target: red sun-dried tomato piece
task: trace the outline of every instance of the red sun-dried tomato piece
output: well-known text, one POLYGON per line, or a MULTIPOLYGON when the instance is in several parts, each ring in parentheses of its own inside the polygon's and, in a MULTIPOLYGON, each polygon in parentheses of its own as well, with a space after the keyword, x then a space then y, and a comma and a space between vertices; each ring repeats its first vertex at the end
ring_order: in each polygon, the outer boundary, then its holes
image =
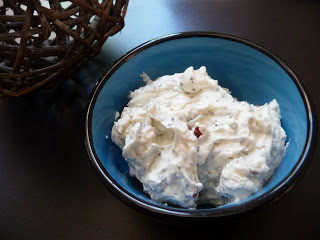
POLYGON ((198 139, 202 134, 202 133, 199 129, 199 127, 196 127, 194 131, 194 133, 198 139))
MULTIPOLYGON (((200 127, 195 127, 194 132, 195 135, 198 139, 202 134, 202 133, 199 128, 200 127)), ((189 128, 187 129, 192 130, 192 127, 190 126, 187 127, 189 128)))

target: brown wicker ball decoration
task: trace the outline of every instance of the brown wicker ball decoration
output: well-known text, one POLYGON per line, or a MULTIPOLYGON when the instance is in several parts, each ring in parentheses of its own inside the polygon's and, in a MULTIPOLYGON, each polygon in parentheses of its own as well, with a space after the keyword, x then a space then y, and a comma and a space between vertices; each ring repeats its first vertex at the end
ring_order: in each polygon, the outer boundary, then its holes
POLYGON ((88 57, 97 55, 101 50, 102 46, 109 36, 113 35, 120 31, 124 26, 124 19, 128 5, 128 0, 72 0, 68 1, 60 0, 1 0, 0 6, 0 97, 7 96, 20 96, 31 92, 42 87, 47 86, 60 79, 58 77, 67 72, 74 66, 88 57))

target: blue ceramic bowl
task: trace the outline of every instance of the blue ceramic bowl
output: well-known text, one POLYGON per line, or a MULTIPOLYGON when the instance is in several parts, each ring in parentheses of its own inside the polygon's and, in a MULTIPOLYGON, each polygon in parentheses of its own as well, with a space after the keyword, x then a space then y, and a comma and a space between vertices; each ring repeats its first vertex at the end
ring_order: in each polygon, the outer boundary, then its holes
POLYGON ((144 212, 187 217, 216 217, 232 215, 242 213, 275 200, 291 189, 305 170, 313 151, 316 135, 316 125, 310 100, 297 77, 283 62, 273 54, 254 43, 235 37, 221 34, 205 32, 189 32, 170 35, 158 38, 141 45, 122 57, 97 84, 93 92, 88 107, 86 123, 86 140, 87 148, 93 164, 110 190, 118 197, 131 206, 144 212), (121 112, 128 102, 128 93, 146 84, 139 75, 143 72, 147 73, 152 79, 165 75, 183 72, 187 67, 192 66, 197 69, 202 65, 206 66, 208 72, 211 77, 218 80, 220 85, 230 89, 234 97, 256 105, 261 105, 274 99, 279 102, 282 118, 282 125, 286 132, 290 143, 285 156, 271 179, 262 189, 253 195, 243 200, 216 208, 208 206, 197 209, 185 209, 162 205, 152 200, 145 194, 139 181, 129 176, 127 163, 122 156, 121 151, 110 139, 113 124, 116 111, 121 112))

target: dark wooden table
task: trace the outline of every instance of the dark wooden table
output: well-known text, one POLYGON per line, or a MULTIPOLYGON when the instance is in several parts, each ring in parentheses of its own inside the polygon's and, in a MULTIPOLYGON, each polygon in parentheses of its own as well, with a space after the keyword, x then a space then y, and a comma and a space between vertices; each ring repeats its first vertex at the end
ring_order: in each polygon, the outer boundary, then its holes
POLYGON ((320 68, 319 64, 320 46, 320 2, 309 0, 301 1, 207 0, 132 0, 129 5, 125 28, 118 34, 108 40, 99 56, 79 66, 71 78, 55 90, 46 90, 19 98, 8 98, 0 101, 0 239, 171 239, 176 239, 209 237, 223 239, 230 237, 240 239, 320 239, 320 152, 317 148, 310 167, 303 178, 292 191, 279 201, 269 207, 258 210, 237 220, 220 223, 209 222, 205 223, 169 225, 155 221, 126 206, 112 195, 104 186, 98 178, 87 155, 84 142, 84 117, 85 109, 92 87, 102 73, 123 54, 147 40, 170 33, 201 30, 226 33, 250 40, 270 50, 277 55, 296 72, 311 94, 319 116, 320 68))

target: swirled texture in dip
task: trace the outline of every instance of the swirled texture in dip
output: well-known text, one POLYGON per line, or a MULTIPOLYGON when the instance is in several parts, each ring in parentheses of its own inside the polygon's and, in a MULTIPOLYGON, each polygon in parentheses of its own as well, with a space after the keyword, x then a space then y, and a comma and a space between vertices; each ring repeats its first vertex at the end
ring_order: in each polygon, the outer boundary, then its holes
POLYGON ((175 204, 187 208, 194 208, 199 203, 210 203, 217 206, 222 205, 245 198, 258 191, 273 173, 283 157, 286 147, 286 135, 280 123, 280 112, 278 102, 274 100, 261 106, 255 106, 244 101, 239 101, 231 96, 229 90, 219 86, 218 81, 211 78, 207 73, 205 67, 195 70, 191 66, 182 73, 163 76, 154 81, 147 79, 147 85, 130 93, 130 99, 128 106, 124 108, 120 118, 115 122, 112 131, 112 139, 123 151, 123 155, 129 164, 130 175, 136 177, 143 185, 144 191, 149 194, 152 199, 158 202, 175 204))

